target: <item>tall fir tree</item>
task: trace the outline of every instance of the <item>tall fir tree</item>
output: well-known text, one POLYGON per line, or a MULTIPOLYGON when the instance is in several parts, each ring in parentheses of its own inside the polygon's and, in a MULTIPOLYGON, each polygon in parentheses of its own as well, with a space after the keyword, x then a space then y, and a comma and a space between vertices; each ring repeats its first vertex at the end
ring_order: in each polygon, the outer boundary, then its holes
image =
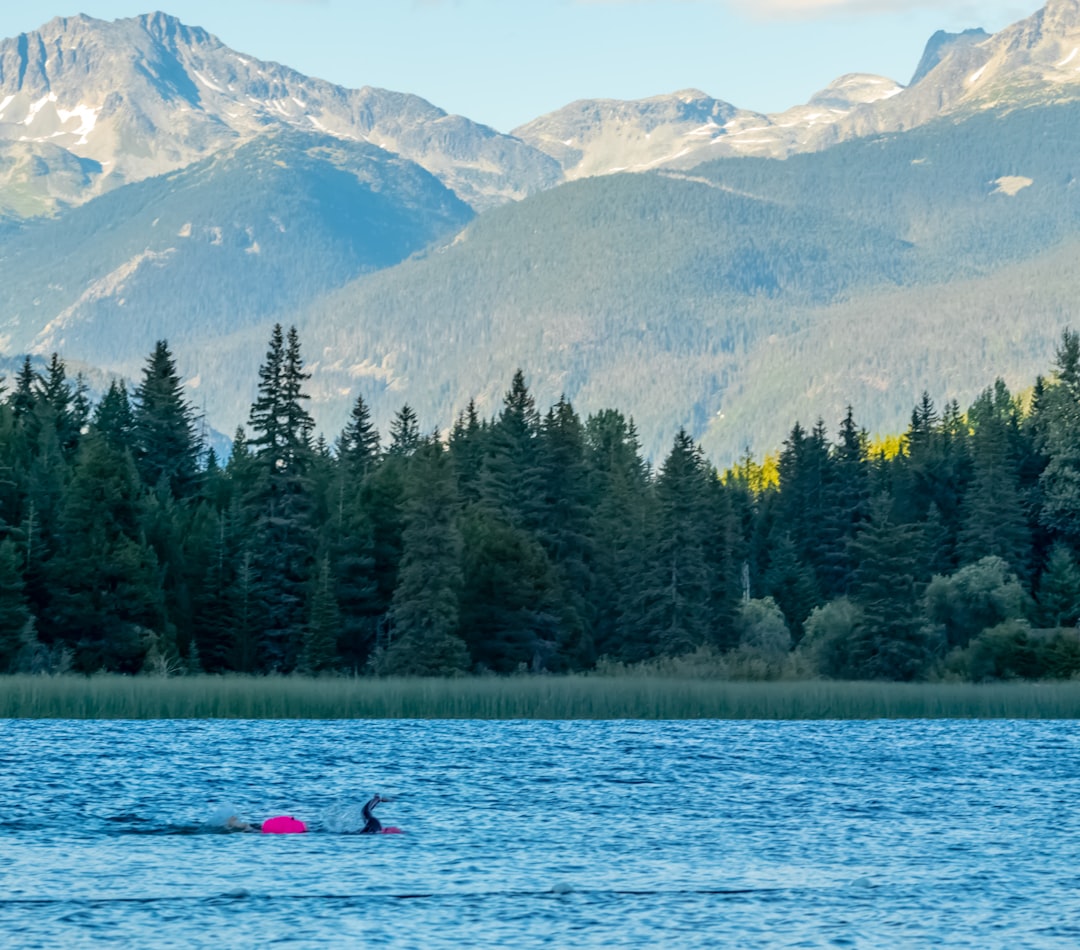
POLYGON ((932 657, 934 642, 920 609, 920 600, 926 584, 920 580, 924 573, 920 565, 922 531, 919 525, 896 522, 892 517, 890 499, 880 496, 872 503, 869 519, 852 546, 858 566, 855 573, 854 600, 863 610, 863 624, 854 644, 851 666, 863 677, 892 680, 913 680, 921 675, 932 657))
POLYGON ((1067 539, 1074 548, 1080 543, 1080 335, 1073 331, 1065 331, 1056 354, 1056 370, 1054 384, 1047 389, 1042 410, 1045 416, 1042 448, 1048 460, 1040 479, 1043 499, 1041 521, 1053 534, 1067 539))
POLYGON ((1016 466, 1010 451, 1010 431, 1016 428, 1015 410, 1001 381, 996 394, 991 390, 984 391, 974 405, 971 414, 975 424, 971 442, 973 477, 961 506, 961 522, 957 551, 961 566, 995 555, 1001 557, 1019 577, 1030 575, 1031 535, 1025 510, 1018 487, 1016 466))
POLYGON ((160 639, 168 634, 157 559, 142 535, 143 492, 130 454, 113 451, 101 437, 92 434, 82 442, 72 482, 65 495, 57 530, 58 546, 48 565, 50 591, 49 618, 57 639, 71 639, 79 670, 90 672, 103 669, 119 672, 138 672, 147 648, 147 634, 160 639))
POLYGON ((1080 569, 1072 552, 1064 543, 1058 542, 1051 548, 1046 567, 1041 576, 1038 592, 1038 617, 1043 626, 1052 628, 1075 627, 1080 617, 1080 569))
POLYGON ((636 639, 643 645, 653 640, 643 652, 673 656, 689 653, 708 642, 711 632, 709 611, 711 587, 705 553, 710 471, 699 448, 684 430, 680 430, 656 480, 656 520, 648 556, 649 570, 641 592, 643 607, 636 639))
POLYGON ((132 446, 135 427, 135 419, 124 381, 115 379, 110 382, 108 390, 93 412, 93 426, 113 450, 121 451, 132 446))
POLYGON ((309 618, 305 633, 300 669, 309 675, 323 673, 333 670, 338 665, 337 644, 340 633, 341 617, 335 593, 334 577, 328 557, 324 557, 320 563, 309 601, 309 618))
POLYGON ((183 498, 192 495, 197 489, 200 447, 196 432, 193 410, 185 397, 183 383, 177 371, 175 360, 165 340, 157 342, 145 365, 142 378, 134 394, 133 418, 134 454, 141 479, 150 488, 165 480, 174 498, 183 498))
POLYGON ((0 673, 14 671, 15 664, 22 646, 32 638, 34 631, 34 622, 25 597, 23 577, 18 549, 14 541, 9 538, 0 543, 0 673))
POLYGON ((343 470, 347 471, 350 479, 359 481, 375 466, 380 454, 380 441, 379 434, 371 419, 370 411, 362 396, 358 395, 350 414, 349 420, 337 441, 337 456, 343 470))
POLYGON ((410 469, 406 492, 406 525, 403 537, 404 547, 400 575, 391 610, 393 640, 380 661, 380 671, 387 674, 442 676, 463 672, 469 664, 468 650, 459 635, 459 600, 462 583, 461 564, 461 535, 456 523, 458 501, 450 456, 439 442, 427 441, 417 451, 414 465, 410 469))
POLYGON ((261 665, 266 669, 292 671, 300 659, 307 619, 305 609, 317 539, 315 527, 315 499, 311 478, 314 456, 311 440, 313 421, 303 404, 308 398, 302 387, 308 376, 304 371, 295 327, 285 337, 280 325, 275 325, 265 360, 259 371, 258 395, 250 413, 251 485, 243 503, 251 533, 251 566, 255 583, 261 593, 264 624, 261 646, 261 665))
POLYGON ((634 593, 644 569, 644 554, 652 523, 653 509, 648 467, 641 457, 641 448, 632 422, 613 409, 590 416, 585 425, 591 500, 589 534, 592 546, 592 571, 591 608, 595 648, 598 655, 622 659, 640 658, 635 642, 636 610, 641 608, 634 593))

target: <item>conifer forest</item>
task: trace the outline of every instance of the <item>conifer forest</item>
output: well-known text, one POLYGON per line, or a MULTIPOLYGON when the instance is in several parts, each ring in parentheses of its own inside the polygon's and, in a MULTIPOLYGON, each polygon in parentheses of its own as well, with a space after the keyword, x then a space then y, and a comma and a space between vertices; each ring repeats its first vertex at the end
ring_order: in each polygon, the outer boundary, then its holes
POLYGON ((0 672, 273 673, 431 676, 682 668, 742 679, 1005 680, 1074 677, 1080 669, 1080 334, 1064 332, 1054 365, 1022 395, 994 382, 968 408, 922 396, 904 434, 873 445, 851 408, 832 434, 824 421, 794 425, 777 456, 718 471, 684 431, 655 465, 644 459, 632 419, 613 408, 582 418, 565 399, 542 411, 519 370, 492 418, 470 405, 447 434, 429 433, 407 404, 380 434, 362 397, 334 441, 315 436, 298 333, 277 326, 258 374, 258 395, 226 461, 202 444, 196 415, 167 343, 157 343, 133 392, 116 380, 96 403, 56 355, 42 372, 28 358, 4 390, 0 419, 0 672))

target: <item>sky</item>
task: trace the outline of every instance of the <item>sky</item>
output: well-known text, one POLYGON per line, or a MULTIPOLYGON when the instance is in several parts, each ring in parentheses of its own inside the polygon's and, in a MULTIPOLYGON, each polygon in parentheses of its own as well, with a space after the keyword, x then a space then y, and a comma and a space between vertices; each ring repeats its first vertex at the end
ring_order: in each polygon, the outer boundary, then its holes
POLYGON ((907 83, 930 36, 938 29, 953 31, 980 26, 991 33, 1034 12, 1045 0, 663 0, 22 0, 0 0, 0 37, 31 31, 55 16, 82 13, 108 20, 161 9, 190 25, 204 27, 234 49, 348 87, 375 86, 420 95, 440 107, 505 131, 581 98, 635 99, 693 88, 747 109, 773 113, 803 102, 840 75, 851 72, 877 73, 907 83))

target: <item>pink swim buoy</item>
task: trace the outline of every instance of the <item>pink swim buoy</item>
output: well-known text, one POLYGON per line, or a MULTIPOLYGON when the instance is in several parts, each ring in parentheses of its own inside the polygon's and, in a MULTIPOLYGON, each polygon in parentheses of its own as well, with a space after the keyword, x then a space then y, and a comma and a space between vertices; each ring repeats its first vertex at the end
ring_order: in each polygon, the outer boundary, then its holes
POLYGON ((387 827, 383 827, 380 831, 381 834, 404 834, 403 829, 393 826, 389 826, 387 827))
POLYGON ((289 816, 278 816, 269 819, 262 823, 261 830, 262 834, 298 834, 307 832, 307 827, 304 822, 289 816))

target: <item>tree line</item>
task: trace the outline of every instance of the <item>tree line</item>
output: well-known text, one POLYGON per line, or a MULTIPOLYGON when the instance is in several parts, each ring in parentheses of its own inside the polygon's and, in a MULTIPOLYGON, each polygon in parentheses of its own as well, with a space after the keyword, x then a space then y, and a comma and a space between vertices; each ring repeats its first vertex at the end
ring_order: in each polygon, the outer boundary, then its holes
POLYGON ((157 343, 133 392, 116 380, 96 403, 56 355, 41 373, 27 357, 0 403, 0 670, 35 672, 355 672, 379 675, 542 672, 684 665, 735 677, 817 676, 878 679, 1068 677, 1080 672, 1080 335, 1064 333, 1053 372, 1020 399, 997 381, 964 413, 954 401, 940 408, 925 394, 892 449, 873 448, 850 408, 831 440, 824 423, 794 427, 771 465, 749 457, 720 473, 684 431, 655 469, 643 456, 633 421, 614 409, 581 418, 565 398, 541 413, 520 370, 490 419, 470 404, 447 434, 423 432, 414 410, 403 405, 382 438, 362 397, 356 399, 348 424, 332 443, 315 434, 297 331, 275 326, 258 377, 258 395, 226 461, 205 447, 168 343, 157 343))

